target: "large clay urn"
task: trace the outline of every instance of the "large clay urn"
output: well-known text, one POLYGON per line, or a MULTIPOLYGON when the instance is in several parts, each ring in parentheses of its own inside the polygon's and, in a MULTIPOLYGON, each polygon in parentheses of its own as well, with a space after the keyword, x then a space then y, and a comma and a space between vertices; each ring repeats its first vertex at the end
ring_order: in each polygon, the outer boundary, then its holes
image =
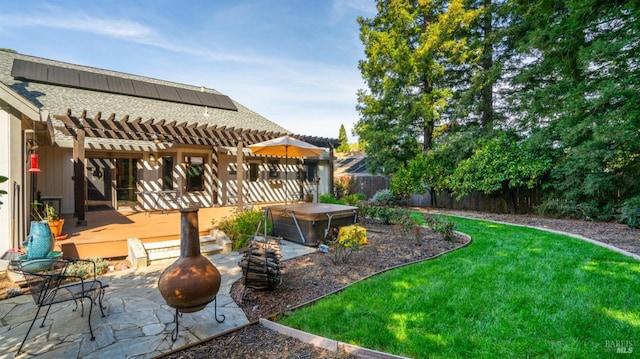
POLYGON ((210 260, 201 255, 199 237, 197 208, 185 208, 180 210, 181 214, 181 250, 180 257, 162 272, 158 281, 158 287, 161 294, 169 306, 176 308, 179 312, 188 313, 199 311, 214 299, 220 287, 221 279, 220 273, 210 260))

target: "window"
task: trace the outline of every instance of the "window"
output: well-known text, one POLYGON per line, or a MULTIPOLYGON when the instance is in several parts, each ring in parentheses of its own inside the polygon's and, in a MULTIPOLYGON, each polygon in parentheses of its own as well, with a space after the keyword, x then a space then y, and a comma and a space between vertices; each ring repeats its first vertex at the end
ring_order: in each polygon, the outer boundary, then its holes
POLYGON ((304 168, 305 174, 304 179, 310 182, 312 182, 313 181, 315 176, 317 176, 318 172, 318 163, 316 162, 309 162, 305 163, 304 168))
POLYGON ((166 157, 162 157, 162 190, 174 190, 173 171, 174 165, 174 161, 173 157, 169 156, 164 156, 166 157))
POLYGON ((259 164, 257 163, 250 163, 249 166, 249 178, 250 182, 256 182, 259 178, 259 164))
POLYGON ((278 160, 268 160, 269 176, 269 178, 278 178, 279 176, 279 172, 278 168, 279 162, 278 160))
POLYGON ((195 191, 204 191, 204 157, 185 157, 187 190, 188 192, 195 191))

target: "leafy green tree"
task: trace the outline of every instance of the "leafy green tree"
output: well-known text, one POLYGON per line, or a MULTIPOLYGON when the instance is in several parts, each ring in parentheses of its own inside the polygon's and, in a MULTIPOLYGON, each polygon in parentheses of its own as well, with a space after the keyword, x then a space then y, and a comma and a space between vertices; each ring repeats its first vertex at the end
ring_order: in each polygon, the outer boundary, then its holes
POLYGON ((396 197, 408 199, 412 194, 423 194, 429 191, 431 195, 432 202, 432 206, 436 206, 435 198, 435 194, 443 192, 447 187, 448 182, 446 162, 440 155, 443 153, 430 150, 424 154, 420 154, 410 161, 407 165, 400 168, 392 175, 390 183, 390 189, 396 197))
POLYGON ((460 162, 449 179, 451 188, 457 194, 459 198, 472 192, 482 192, 486 194, 500 196, 504 198, 511 213, 516 213, 516 205, 514 200, 515 189, 522 187, 533 188, 540 183, 543 178, 549 171, 553 162, 551 158, 528 147, 520 142, 517 136, 512 133, 496 132, 494 136, 480 141, 472 156, 460 162))
POLYGON ((568 205, 578 207, 585 218, 611 219, 617 214, 617 209, 626 199, 640 195, 640 185, 637 179, 640 175, 640 114, 637 96, 640 86, 640 69, 638 65, 638 48, 640 41, 640 11, 637 2, 605 2, 593 0, 557 2, 543 1, 531 2, 522 0, 513 2, 511 10, 514 20, 511 27, 509 46, 520 54, 520 59, 527 59, 524 63, 512 64, 511 70, 514 75, 511 82, 512 93, 507 98, 513 107, 518 128, 531 134, 532 142, 548 143, 562 154, 553 168, 547 194, 549 200, 558 200, 568 205))
POLYGON ((350 150, 350 146, 348 142, 348 137, 346 131, 346 130, 343 124, 341 124, 339 132, 338 140, 340 144, 336 150, 336 152, 341 153, 349 152, 350 150))
POLYGON ((493 125, 497 117, 502 118, 500 108, 496 109, 495 102, 495 84, 500 81, 500 56, 503 52, 500 43, 501 33, 501 27, 504 22, 503 16, 498 15, 504 5, 499 2, 495 4, 490 0, 469 0, 464 2, 468 16, 464 21, 469 22, 469 26, 461 27, 458 31, 458 38, 466 40, 466 50, 458 52, 446 68, 446 82, 453 92, 452 98, 442 117, 441 124, 449 123, 458 125, 471 124, 490 129, 493 125))
POLYGON ((356 133, 367 142, 365 149, 369 157, 368 165, 371 172, 393 173, 397 168, 405 165, 419 153, 432 147, 434 128, 452 95, 452 90, 445 82, 445 69, 448 63, 460 61, 467 49, 466 42, 460 35, 477 14, 466 10, 462 0, 444 1, 377 0, 378 14, 372 19, 358 18, 366 59, 358 64, 369 91, 359 90, 358 95, 358 109, 362 117, 355 127, 356 133))
POLYGON ((431 206, 437 207, 437 199, 436 194, 452 191, 450 178, 459 163, 472 155, 476 142, 480 135, 479 128, 472 126, 450 130, 442 126, 436 132, 440 133, 433 149, 417 156, 405 167, 393 174, 390 186, 397 197, 408 198, 412 193, 422 194, 429 190, 431 201, 431 206))

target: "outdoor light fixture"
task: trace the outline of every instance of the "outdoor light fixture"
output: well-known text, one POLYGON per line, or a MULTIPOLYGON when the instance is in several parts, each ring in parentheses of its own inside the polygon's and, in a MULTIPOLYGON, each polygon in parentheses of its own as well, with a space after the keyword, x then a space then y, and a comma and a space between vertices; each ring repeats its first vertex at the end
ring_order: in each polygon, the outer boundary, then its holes
POLYGON ((150 153, 149 156, 149 160, 151 163, 155 163, 156 161, 155 155, 152 153, 150 153))
POLYGON ((37 173, 41 172, 41 169, 39 168, 38 161, 38 154, 36 153, 31 153, 30 156, 31 168, 28 169, 28 172, 33 173, 37 173))

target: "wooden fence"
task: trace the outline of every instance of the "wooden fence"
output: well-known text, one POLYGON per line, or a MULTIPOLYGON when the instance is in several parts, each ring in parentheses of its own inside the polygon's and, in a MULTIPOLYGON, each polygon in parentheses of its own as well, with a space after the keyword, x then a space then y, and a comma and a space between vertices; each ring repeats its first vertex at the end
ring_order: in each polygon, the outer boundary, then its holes
MULTIPOLYGON (((436 208, 441 208, 478 211, 494 213, 510 213, 508 200, 513 201, 513 207, 516 214, 526 214, 535 212, 535 207, 541 204, 542 200, 542 190, 539 188, 530 189, 524 188, 515 189, 514 197, 510 199, 500 196, 487 195, 479 192, 472 193, 458 200, 455 195, 448 193, 443 193, 436 195, 436 208)), ((377 191, 389 188, 389 177, 378 175, 355 175, 358 185, 359 191, 367 196, 367 198, 371 198, 377 191)), ((422 195, 412 195, 408 200, 406 204, 410 206, 421 207, 432 207, 432 201, 430 193, 422 195)))

